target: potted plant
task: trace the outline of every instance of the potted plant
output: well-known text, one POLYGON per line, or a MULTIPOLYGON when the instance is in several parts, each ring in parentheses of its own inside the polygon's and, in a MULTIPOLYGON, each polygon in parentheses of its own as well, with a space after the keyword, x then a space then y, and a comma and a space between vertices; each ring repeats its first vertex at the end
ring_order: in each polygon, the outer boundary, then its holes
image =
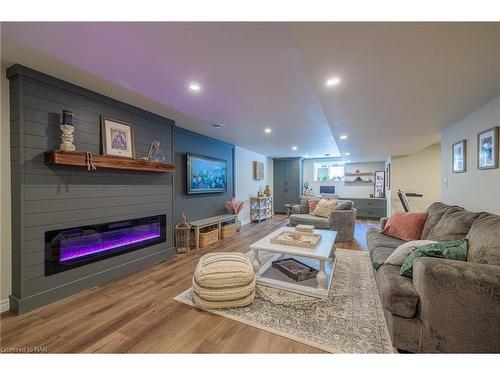
POLYGON ((233 197, 230 201, 226 201, 225 207, 233 214, 236 215, 236 216, 235 222, 238 233, 241 229, 241 223, 238 216, 239 212, 243 209, 244 203, 243 201, 238 201, 234 198, 233 197))

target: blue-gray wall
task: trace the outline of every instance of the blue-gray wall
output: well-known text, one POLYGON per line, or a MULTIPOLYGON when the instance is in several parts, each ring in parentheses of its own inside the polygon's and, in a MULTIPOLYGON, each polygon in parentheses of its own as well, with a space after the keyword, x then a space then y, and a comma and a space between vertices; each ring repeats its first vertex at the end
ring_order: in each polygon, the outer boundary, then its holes
POLYGON ((136 152, 137 157, 145 156, 152 140, 159 140, 169 162, 173 162, 173 134, 176 123, 170 120, 21 66, 15 65, 6 71, 10 82, 12 198, 12 284, 11 309, 22 313, 51 302, 68 295, 113 279, 168 258, 174 254, 172 226, 173 220, 173 173, 153 173, 102 169, 92 172, 76 167, 51 166, 44 163, 44 151, 58 149, 60 142, 60 115, 64 109, 74 112, 75 142, 78 151, 87 151, 100 154, 100 116, 105 115, 132 123, 134 127, 136 152), (149 216, 167 214, 167 241, 162 243, 49 276, 44 275, 44 232, 52 230, 149 216))
POLYGON ((174 221, 178 219, 183 212, 191 221, 225 213, 224 203, 234 197, 234 145, 227 143, 180 128, 176 127, 174 134, 174 146, 175 154, 174 159, 176 167, 174 190, 174 221), (195 153, 216 158, 227 160, 227 191, 224 193, 218 193, 187 195, 186 153, 195 153))

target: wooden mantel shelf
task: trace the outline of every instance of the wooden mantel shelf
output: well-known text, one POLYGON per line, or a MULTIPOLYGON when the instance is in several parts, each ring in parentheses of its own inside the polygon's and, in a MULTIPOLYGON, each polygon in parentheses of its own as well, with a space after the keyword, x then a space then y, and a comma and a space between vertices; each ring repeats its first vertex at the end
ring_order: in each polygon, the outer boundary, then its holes
MULTIPOLYGON (((153 172, 166 173, 175 171, 175 165, 160 162, 143 160, 131 158, 102 155, 96 155, 92 154, 92 162, 97 169, 102 168, 111 169, 132 170, 136 171, 153 172)), ((52 165, 60 165, 84 167, 87 168, 86 155, 84 152, 73 152, 49 151, 45 153, 46 163, 52 165)))

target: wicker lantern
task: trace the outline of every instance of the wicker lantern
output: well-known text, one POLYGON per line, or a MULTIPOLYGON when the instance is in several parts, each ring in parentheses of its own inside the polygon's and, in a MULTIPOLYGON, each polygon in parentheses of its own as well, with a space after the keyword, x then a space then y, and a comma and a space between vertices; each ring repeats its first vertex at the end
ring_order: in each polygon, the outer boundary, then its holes
POLYGON ((179 221, 175 227, 175 244, 177 253, 185 253, 189 252, 190 248, 190 238, 191 226, 184 213, 183 212, 179 221))

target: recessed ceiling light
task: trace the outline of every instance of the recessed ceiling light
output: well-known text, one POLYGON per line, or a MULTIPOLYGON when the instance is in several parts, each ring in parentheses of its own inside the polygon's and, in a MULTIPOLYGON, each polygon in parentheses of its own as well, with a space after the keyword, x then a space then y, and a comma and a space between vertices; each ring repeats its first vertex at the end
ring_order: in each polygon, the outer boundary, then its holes
POLYGON ((348 156, 350 155, 350 152, 346 152, 345 155, 348 156))
POLYGON ((293 150, 295 151, 299 148, 297 146, 293 146, 292 149, 293 150))
POLYGON ((270 128, 266 128, 264 131, 265 133, 270 134, 272 131, 272 129, 270 128))
POLYGON ((307 158, 310 156, 307 154, 305 154, 304 157, 307 158))
POLYGON ((197 83, 192 83, 189 85, 189 89, 194 92, 199 92, 201 90, 201 86, 197 83))
POLYGON ((329 79, 326 81, 326 86, 335 86, 339 84, 340 82, 340 78, 336 77, 329 79))
POLYGON ((222 128, 223 126, 223 124, 219 123, 214 123, 210 124, 212 127, 217 128, 222 128))
POLYGON ((339 138, 342 140, 345 140, 349 137, 346 135, 341 135, 339 138))

